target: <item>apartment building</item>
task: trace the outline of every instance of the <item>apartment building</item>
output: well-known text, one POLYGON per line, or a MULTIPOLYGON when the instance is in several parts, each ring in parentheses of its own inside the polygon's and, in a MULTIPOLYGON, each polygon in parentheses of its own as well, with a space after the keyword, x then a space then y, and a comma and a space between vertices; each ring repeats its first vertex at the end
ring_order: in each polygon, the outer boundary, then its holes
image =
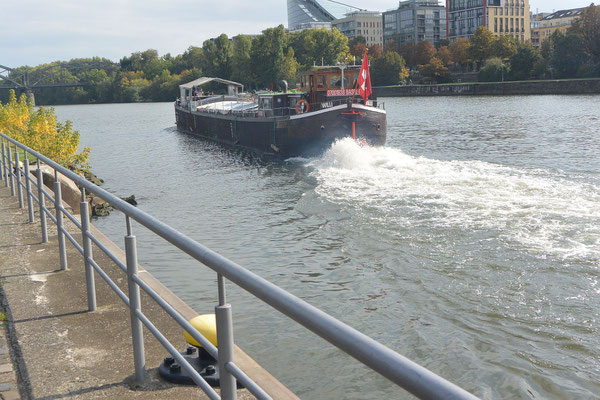
POLYGON ((556 30, 560 30, 566 32, 572 25, 574 21, 580 17, 584 9, 585 8, 578 8, 576 9, 571 9, 558 11, 551 14, 536 18, 532 21, 532 45, 537 48, 540 48, 543 42, 547 40, 556 30))
POLYGON ((429 41, 438 47, 441 40, 447 39, 446 20, 446 8, 439 4, 438 0, 409 0, 407 1, 400 1, 398 9, 387 11, 383 13, 383 25, 384 23, 383 38, 384 42, 391 39, 399 43, 410 42, 429 41))
POLYGON ((478 26, 484 26, 497 36, 510 36, 523 43, 531 41, 530 11, 529 0, 446 0, 448 32, 448 40, 453 41, 459 38, 471 38, 478 26))
POLYGON ((343 34, 350 39, 354 38, 358 36, 363 36, 366 40, 366 45, 369 46, 376 44, 383 46, 383 21, 381 12, 369 11, 355 11, 346 14, 344 18, 338 19, 332 21, 332 27, 336 28, 343 34))

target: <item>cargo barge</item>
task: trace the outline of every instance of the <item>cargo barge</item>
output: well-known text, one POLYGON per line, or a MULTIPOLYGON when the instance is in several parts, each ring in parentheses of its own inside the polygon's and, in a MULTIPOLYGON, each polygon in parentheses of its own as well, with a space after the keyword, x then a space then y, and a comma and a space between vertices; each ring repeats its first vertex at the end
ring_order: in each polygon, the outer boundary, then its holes
POLYGON ((300 84, 297 90, 287 90, 287 83, 282 80, 282 92, 243 93, 243 84, 218 78, 200 78, 180 86, 180 96, 175 103, 176 121, 178 129, 215 142, 244 149, 262 156, 281 159, 316 156, 338 139, 350 137, 373 146, 385 145, 386 138, 386 112, 382 104, 368 94, 362 98, 360 88, 346 89, 359 83, 362 69, 348 67, 346 73, 338 68, 320 68, 300 75, 300 84), (202 86, 215 81, 227 86, 227 95, 205 95, 202 86))

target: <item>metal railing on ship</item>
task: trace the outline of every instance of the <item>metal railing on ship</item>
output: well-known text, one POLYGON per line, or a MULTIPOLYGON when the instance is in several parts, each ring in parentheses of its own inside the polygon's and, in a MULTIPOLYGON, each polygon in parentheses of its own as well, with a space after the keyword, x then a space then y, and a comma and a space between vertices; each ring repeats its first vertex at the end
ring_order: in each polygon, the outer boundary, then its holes
MULTIPOLYGON (((272 109, 260 109, 257 103, 256 107, 245 109, 236 109, 236 107, 222 108, 206 108, 198 110, 202 112, 225 115, 229 114, 244 117, 283 117, 297 115, 295 103, 292 107, 284 107, 272 109)), ((226 102, 237 105, 243 105, 256 100, 253 96, 242 97, 234 96, 218 95, 200 99, 192 100, 192 109, 213 103, 226 102)), ((349 98, 336 98, 331 100, 309 104, 309 110, 315 111, 348 104, 349 98)), ((369 100, 368 104, 380 109, 385 110, 385 103, 377 100, 369 100)), ((354 104, 365 104, 361 98, 354 99, 354 104)), ((181 101, 179 99, 175 101, 175 105, 181 107, 181 101)))
POLYGON ((48 242, 46 217, 56 224, 61 270, 67 270, 65 237, 83 255, 86 279, 88 310, 96 310, 95 284, 94 271, 103 278, 129 308, 132 331, 135 378, 141 382, 145 377, 145 362, 142 323, 190 375, 196 384, 212 399, 236 399, 236 379, 260 400, 272 398, 244 373, 234 362, 231 304, 226 303, 225 278, 237 285, 393 382, 421 399, 478 399, 471 394, 304 301, 200 244, 146 213, 111 194, 28 147, 0 133, 1 147, 0 177, 18 198, 20 209, 25 207, 24 190, 26 197, 29 221, 33 223, 35 218, 34 201, 38 205, 42 242, 48 242), (216 313, 218 349, 203 336, 138 275, 136 239, 132 231, 132 220, 136 221, 217 273, 218 299, 216 313), (214 390, 142 312, 140 302, 140 287, 219 362, 221 398, 214 390), (127 234, 125 238, 126 260, 125 265, 91 233, 86 190, 109 202, 111 206, 125 214, 127 234), (74 181, 81 190, 80 221, 63 208, 59 173, 74 181), (122 291, 93 258, 92 243, 105 253, 127 276, 128 296, 122 291), (40 162, 52 168, 55 176, 54 197, 45 190, 40 162), (63 219, 65 215, 82 233, 82 245, 66 230, 63 219), (37 169, 35 179, 30 173, 28 156, 36 158, 37 169), (45 198, 54 204, 54 215, 45 204, 45 198), (23 151, 25 161, 21 167, 18 148, 23 151), (32 189, 32 185, 37 188, 37 197, 32 189))

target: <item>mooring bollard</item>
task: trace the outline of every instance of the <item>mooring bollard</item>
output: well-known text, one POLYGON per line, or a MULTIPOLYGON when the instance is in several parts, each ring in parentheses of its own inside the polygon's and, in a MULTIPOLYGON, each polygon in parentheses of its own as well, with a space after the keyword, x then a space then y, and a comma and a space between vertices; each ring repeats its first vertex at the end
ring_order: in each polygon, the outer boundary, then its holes
POLYGON ((89 261, 92 257, 91 239, 89 237, 89 205, 86 200, 85 188, 81 188, 81 195, 80 211, 82 230, 82 241, 84 253, 84 263, 85 267, 86 283, 88 302, 88 311, 96 311, 96 302, 95 281, 93 267, 89 261))
POLYGON ((31 190, 30 174, 29 161, 27 155, 27 151, 24 152, 25 158, 24 156, 25 162, 24 161, 25 169, 25 183, 27 195, 28 215, 30 224, 34 222, 34 215, 33 202, 31 190))
POLYGON ((141 312, 141 307, 140 292, 138 284, 134 281, 133 277, 137 275, 137 253, 136 238, 132 233, 132 225, 130 216, 126 216, 127 234, 125 240, 128 284, 130 314, 134 358, 135 376, 136 381, 142 383, 145 379, 145 358, 144 349, 143 328, 142 323, 135 312, 141 312))
POLYGON ((24 208, 23 193, 22 194, 21 179, 21 172, 19 156, 18 148, 17 144, 14 145, 15 151, 15 164, 16 182, 19 205, 19 208, 24 208))
POLYGON ((215 312, 217 328, 218 356, 218 363, 221 394, 222 398, 226 400, 235 400, 237 397, 236 384, 236 379, 226 368, 227 364, 234 361, 234 351, 233 328, 231 305, 226 303, 226 299, 224 279, 222 275, 218 274, 218 283, 219 305, 215 307, 215 312))
POLYGON ((38 200, 40 212, 40 221, 42 237, 42 243, 48 242, 47 226, 46 222, 45 205, 45 200, 43 190, 43 179, 39 157, 37 160, 37 174, 38 196, 38 200))
POLYGON ((55 180, 54 184, 55 202, 55 213, 56 217, 57 233, 59 248, 59 254, 60 258, 61 270, 67 270, 67 259, 65 243, 65 236, 63 230, 63 221, 62 202, 61 185, 59 179, 58 171, 55 168, 55 180))

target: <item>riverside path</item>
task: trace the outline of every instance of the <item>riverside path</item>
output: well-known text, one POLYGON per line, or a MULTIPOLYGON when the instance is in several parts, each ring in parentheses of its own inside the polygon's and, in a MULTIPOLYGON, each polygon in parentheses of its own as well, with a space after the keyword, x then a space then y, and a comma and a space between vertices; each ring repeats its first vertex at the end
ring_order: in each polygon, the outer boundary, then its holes
MULTIPOLYGON (((49 242, 41 244, 39 223, 28 223, 27 208, 20 209, 17 199, 3 183, 0 187, 0 293, 4 323, 3 336, 0 340, 0 399, 59 399, 66 398, 89 399, 107 398, 130 399, 166 398, 181 399, 201 399, 208 398, 197 386, 174 386, 158 378, 157 368, 167 353, 160 343, 150 335, 146 336, 145 348, 147 367, 147 379, 141 384, 135 383, 128 308, 106 284, 97 285, 98 310, 87 312, 85 279, 82 257, 73 246, 67 246, 70 269, 61 272, 57 244, 56 225, 48 224, 49 242)), ((142 296, 142 305, 145 313, 155 321, 157 326, 178 348, 185 349, 186 343, 180 327, 154 302, 142 296)), ((106 258, 107 273, 118 273, 117 268, 106 258)), ((238 399, 255 398, 244 390, 239 390, 238 399)), ((125 288, 127 279, 124 275, 116 284, 125 288)), ((94 257, 107 257, 99 253, 94 257)))

